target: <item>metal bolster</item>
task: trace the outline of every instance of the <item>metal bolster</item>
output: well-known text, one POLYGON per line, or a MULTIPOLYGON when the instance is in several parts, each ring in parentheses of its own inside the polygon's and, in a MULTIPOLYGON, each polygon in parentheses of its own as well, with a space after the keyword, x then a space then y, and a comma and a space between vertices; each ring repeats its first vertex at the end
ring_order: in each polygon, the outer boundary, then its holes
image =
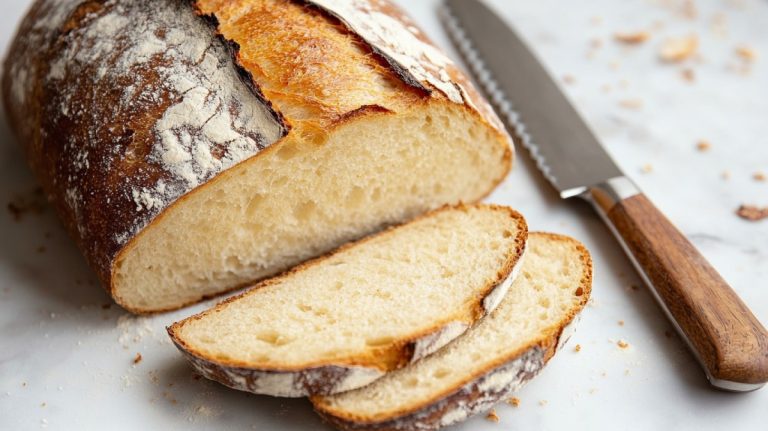
POLYGON ((615 177, 594 185, 588 188, 579 196, 593 203, 603 214, 607 214, 616 204, 626 199, 641 193, 640 189, 626 176, 615 177))

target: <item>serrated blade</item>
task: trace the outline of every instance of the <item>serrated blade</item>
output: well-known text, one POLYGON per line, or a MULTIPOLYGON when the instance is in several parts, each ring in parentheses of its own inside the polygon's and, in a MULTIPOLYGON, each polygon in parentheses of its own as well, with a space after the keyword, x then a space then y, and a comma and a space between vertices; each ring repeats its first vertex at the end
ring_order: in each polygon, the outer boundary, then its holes
POLYGON ((443 11, 443 21, 450 36, 467 62, 480 86, 500 113, 502 118, 528 149, 542 172, 563 198, 579 195, 591 186, 612 178, 624 176, 622 172, 603 148, 593 133, 524 41, 493 11, 482 0, 445 0, 443 11))

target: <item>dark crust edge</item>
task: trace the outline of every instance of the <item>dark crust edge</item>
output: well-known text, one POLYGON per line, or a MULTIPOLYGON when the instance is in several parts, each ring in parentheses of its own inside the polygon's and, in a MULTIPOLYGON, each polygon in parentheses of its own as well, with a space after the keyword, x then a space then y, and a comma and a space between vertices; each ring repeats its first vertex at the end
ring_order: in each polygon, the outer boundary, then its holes
MULTIPOLYGON (((192 364, 198 370, 206 369, 215 371, 206 372, 205 376, 232 388, 231 379, 221 378, 234 369, 246 380, 256 381, 264 374, 286 373, 295 375, 294 380, 312 381, 317 374, 328 375, 333 384, 329 385, 305 385, 303 394, 295 396, 320 395, 331 395, 340 391, 336 388, 342 387, 346 390, 354 389, 343 385, 342 377, 350 377, 354 367, 361 367, 385 372, 404 367, 413 360, 417 344, 427 342, 433 337, 439 336, 445 325, 458 320, 449 320, 401 342, 393 347, 398 350, 396 364, 394 368, 381 364, 375 355, 369 354, 351 358, 345 363, 326 364, 320 363, 313 363, 292 367, 256 368, 246 363, 213 359, 191 346, 179 336, 179 330, 188 322, 201 319, 260 288, 271 285, 292 274, 318 264, 336 254, 356 246, 361 245, 376 237, 391 234, 398 228, 445 211, 489 210, 506 212, 509 216, 517 221, 519 229, 514 248, 505 262, 504 266, 478 299, 473 311, 474 321, 468 322, 464 332, 490 312, 485 310, 483 304, 484 299, 512 274, 515 267, 521 264, 528 237, 527 224, 523 216, 511 208, 492 204, 461 204, 454 206, 447 205, 426 213, 410 221, 374 234, 355 242, 345 244, 337 249, 322 256, 303 263, 276 277, 265 280, 248 290, 226 299, 214 307, 179 321, 167 327, 167 331, 174 344, 192 364)), ((236 389, 246 390, 237 385, 236 389)))
POLYGON ((583 290, 580 302, 571 308, 567 316, 556 326, 544 330, 542 336, 505 358, 499 360, 478 375, 471 377, 446 393, 438 395, 424 405, 416 406, 403 414, 395 414, 384 419, 366 421, 346 416, 341 412, 335 412, 323 405, 320 397, 312 397, 311 401, 316 412, 322 420, 341 430, 348 431, 374 430, 378 431, 435 430, 443 426, 440 422, 444 415, 460 407, 463 402, 469 413, 464 419, 478 413, 509 396, 517 387, 509 387, 508 390, 487 394, 479 393, 478 386, 484 379, 501 370, 533 351, 543 350, 543 361, 540 368, 528 376, 523 376, 522 384, 534 377, 546 365, 556 352, 565 328, 572 324, 586 305, 591 295, 593 272, 592 258, 585 246, 573 238, 563 235, 545 232, 531 232, 530 236, 541 236, 553 240, 567 242, 574 245, 579 253, 579 257, 584 265, 584 271, 579 285, 583 290), (482 400, 484 396, 493 400, 474 407, 472 403, 479 404, 478 400, 482 400))

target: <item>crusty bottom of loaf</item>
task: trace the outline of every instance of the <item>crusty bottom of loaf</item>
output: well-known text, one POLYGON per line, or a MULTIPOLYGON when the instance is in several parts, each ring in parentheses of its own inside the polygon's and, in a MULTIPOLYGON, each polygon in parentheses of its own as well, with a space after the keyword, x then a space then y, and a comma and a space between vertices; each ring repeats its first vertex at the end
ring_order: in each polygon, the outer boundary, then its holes
POLYGON ((181 199, 135 237, 113 263, 113 296, 123 307, 135 312, 152 312, 177 308, 275 274, 345 243, 445 204, 476 201, 488 193, 506 175, 510 162, 510 150, 497 135, 463 108, 444 102, 432 102, 426 106, 416 106, 409 112, 395 114, 374 109, 349 118, 328 133, 302 128, 253 158, 229 170, 181 199))
POLYGON ((336 395, 311 398, 316 409, 326 421, 343 430, 433 430, 458 422, 487 409, 505 398, 538 373, 555 352, 569 337, 577 314, 585 305, 590 295, 592 271, 590 256, 583 246, 570 238, 551 234, 531 233, 521 274, 510 288, 507 296, 493 313, 464 335, 434 354, 405 368, 390 373, 368 386, 336 395))

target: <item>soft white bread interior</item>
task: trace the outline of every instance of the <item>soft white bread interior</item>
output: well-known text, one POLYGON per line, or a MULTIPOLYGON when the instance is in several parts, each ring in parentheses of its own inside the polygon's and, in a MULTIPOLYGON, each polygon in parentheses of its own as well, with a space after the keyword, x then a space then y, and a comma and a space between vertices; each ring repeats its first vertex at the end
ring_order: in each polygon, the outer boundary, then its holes
POLYGON ((368 114, 337 127, 332 133, 315 137, 320 143, 295 132, 261 154, 223 173, 201 189, 182 198, 142 232, 117 259, 114 268, 114 294, 119 303, 133 310, 153 311, 174 308, 282 271, 300 262, 386 226, 401 222, 446 203, 471 202, 482 198, 509 166, 501 162, 509 148, 499 144, 492 130, 482 125, 467 111, 447 103, 420 105, 398 115, 387 113, 368 114))
POLYGON ((439 209, 408 223, 344 247, 328 256, 302 265, 283 276, 268 280, 210 310, 177 323, 168 330, 177 346, 203 375, 238 389, 273 395, 300 396, 316 393, 333 393, 362 386, 390 371, 429 354, 461 334, 498 304, 511 283, 525 248, 527 229, 523 217, 507 207, 475 205, 439 209))
POLYGON ((498 308, 475 327, 431 356, 387 375, 366 387, 332 396, 319 396, 312 399, 316 410, 328 421, 339 428, 352 430, 373 429, 409 429, 430 430, 453 424, 490 407, 496 402, 507 397, 538 372, 570 334, 566 328, 586 303, 591 291, 591 259, 585 247, 570 238, 549 234, 531 233, 521 273, 498 308))

